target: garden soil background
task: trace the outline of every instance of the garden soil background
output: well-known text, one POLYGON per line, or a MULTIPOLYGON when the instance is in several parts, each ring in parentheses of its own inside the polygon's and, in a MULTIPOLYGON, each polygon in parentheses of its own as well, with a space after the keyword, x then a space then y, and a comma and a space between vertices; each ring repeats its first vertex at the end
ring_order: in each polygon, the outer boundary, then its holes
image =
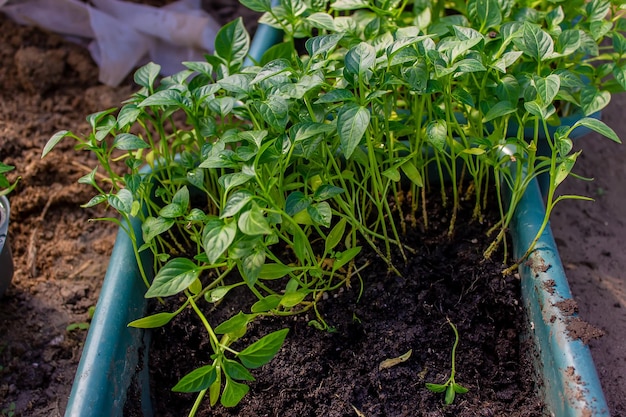
MULTIPOLYGON (((11 196, 11 243, 16 269, 13 283, 0 303, 0 416, 52 416, 63 415, 86 333, 80 327, 89 321, 89 309, 95 306, 117 230, 108 223, 87 221, 107 213, 79 208, 92 196, 89 188, 75 182, 91 170, 88 154, 74 152, 71 141, 64 142, 46 159, 40 160, 41 151, 50 136, 62 128, 85 133, 88 128, 84 118, 88 113, 117 105, 133 91, 130 81, 115 89, 97 84, 97 69, 85 48, 34 28, 16 26, 0 13, 0 160, 19 167, 11 178, 22 176, 19 185, 11 196)), ((626 415, 626 221, 623 215, 626 205, 626 148, 592 134, 579 141, 575 146, 584 150, 575 168, 578 174, 596 179, 591 183, 568 179, 559 191, 592 196, 596 202, 570 201, 557 208, 551 224, 582 318, 604 331, 605 336, 591 342, 591 349, 613 417, 626 415)), ((626 95, 615 96, 602 118, 626 140, 626 95)), ((238 11, 226 1, 217 16, 237 16, 238 11)))

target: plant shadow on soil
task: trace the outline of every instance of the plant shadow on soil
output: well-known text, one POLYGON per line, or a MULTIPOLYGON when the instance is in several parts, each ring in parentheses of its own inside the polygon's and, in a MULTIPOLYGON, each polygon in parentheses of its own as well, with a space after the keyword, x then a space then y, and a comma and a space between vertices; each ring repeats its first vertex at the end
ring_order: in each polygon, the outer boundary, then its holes
MULTIPOLYGON (((245 346, 272 331, 288 327, 290 331, 282 348, 270 363, 252 372, 256 380, 238 406, 228 409, 218 405, 209 412, 208 394, 198 415, 225 416, 369 416, 542 416, 543 406, 537 395, 531 360, 532 344, 520 337, 525 325, 518 278, 502 276, 501 253, 494 254, 492 261, 485 261, 481 253, 489 242, 484 233, 488 225, 481 225, 467 217, 472 210, 463 210, 453 240, 447 237, 448 221, 441 215, 448 210, 432 206, 428 230, 415 229, 408 231, 405 242, 415 250, 407 262, 396 260, 402 276, 389 273, 387 264, 365 248, 357 263, 372 262, 361 275, 363 286, 355 276, 349 287, 327 295, 319 304, 320 313, 334 331, 319 331, 307 323, 316 317, 313 312, 293 317, 266 317, 253 322, 241 342, 245 346), (455 337, 445 318, 456 325, 461 336, 457 350, 456 381, 469 389, 469 393, 457 396, 453 405, 443 405, 443 394, 435 394, 425 388, 425 382, 445 383, 450 373, 450 356, 455 337), (408 360, 388 369, 378 369, 381 361, 401 356, 411 349, 413 353, 408 360)), ((153 405, 159 416, 187 415, 196 395, 175 393, 170 390, 186 373, 211 362, 208 338, 201 323, 191 310, 187 310, 165 327, 153 331, 150 360, 153 405)), ((239 287, 229 293, 217 310, 203 301, 204 312, 214 326, 256 301, 246 287, 239 287)), ((140 405, 136 393, 128 403, 140 405)), ((138 411, 128 411, 127 415, 141 415, 138 411)))

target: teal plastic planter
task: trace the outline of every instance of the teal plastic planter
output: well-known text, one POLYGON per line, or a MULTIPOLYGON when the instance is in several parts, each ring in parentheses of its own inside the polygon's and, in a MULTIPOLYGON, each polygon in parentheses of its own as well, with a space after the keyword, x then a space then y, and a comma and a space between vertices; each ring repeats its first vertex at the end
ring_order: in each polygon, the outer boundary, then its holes
MULTIPOLYGON (((127 327, 128 323, 145 315, 147 303, 143 295, 146 289, 141 278, 130 239, 120 229, 113 251, 96 310, 85 344, 66 411, 65 417, 78 417, 123 416, 127 395, 132 386, 140 387, 141 406, 145 417, 154 416, 151 405, 148 384, 149 331, 127 327)), ((548 226, 530 259, 520 269, 523 299, 528 319, 527 337, 533 340, 536 349, 535 362, 536 372, 548 412, 557 417, 599 417, 610 416, 588 347, 581 342, 570 338, 566 328, 569 317, 565 316, 558 307, 559 302, 572 298, 553 237, 548 226)), ((537 181, 533 181, 516 210, 511 226, 515 257, 521 256, 526 250, 543 221, 544 211, 542 197, 537 181)), ((251 48, 253 59, 258 60, 264 51, 280 39, 279 34, 267 26, 260 26, 251 48)), ((141 236, 140 223, 135 220, 133 224, 137 236, 141 236)), ((145 265, 150 265, 150 259, 144 259, 145 265)))

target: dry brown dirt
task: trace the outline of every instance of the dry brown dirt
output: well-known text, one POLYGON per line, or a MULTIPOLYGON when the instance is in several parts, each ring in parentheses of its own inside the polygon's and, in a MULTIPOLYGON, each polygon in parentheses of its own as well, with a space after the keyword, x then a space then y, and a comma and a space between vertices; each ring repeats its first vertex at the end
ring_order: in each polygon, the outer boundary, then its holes
MULTIPOLYGON (((79 208, 90 196, 90 190, 75 181, 88 172, 88 155, 74 152, 70 143, 63 144, 45 160, 40 159, 42 148, 51 135, 62 128, 84 133, 88 127, 83 117, 90 112, 117 105, 132 90, 128 85, 113 89, 97 84, 97 69, 85 49, 37 29, 17 26, 0 14, 0 159, 17 166, 16 175, 23 177, 11 197, 11 243, 16 265, 14 281, 0 304, 0 416, 55 416, 63 414, 86 331, 67 327, 88 321, 90 308, 95 306, 116 231, 106 223, 90 223, 87 219, 105 214, 79 208)), ((584 150, 577 166, 577 173, 595 178, 594 182, 566 181, 561 191, 592 196, 597 202, 570 201, 557 208, 552 225, 582 318, 605 331, 605 337, 591 342, 591 348, 613 417, 626 415, 626 255, 626 224, 624 220, 626 167, 626 148, 590 134, 576 144, 584 150)), ((626 138, 625 95, 615 96, 603 118, 622 138, 626 138)))

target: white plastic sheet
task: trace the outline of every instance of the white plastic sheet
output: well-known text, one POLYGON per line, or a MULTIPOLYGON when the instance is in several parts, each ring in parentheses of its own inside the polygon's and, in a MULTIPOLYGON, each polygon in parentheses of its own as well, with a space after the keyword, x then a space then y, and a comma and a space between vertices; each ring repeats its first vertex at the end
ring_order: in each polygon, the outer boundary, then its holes
POLYGON ((118 85, 133 68, 149 60, 159 63, 162 67, 162 74, 168 75, 180 70, 182 61, 202 59, 204 53, 213 51, 214 40, 219 27, 218 23, 200 7, 200 0, 181 0, 162 8, 132 3, 120 0, 92 0, 93 7, 77 0, 0 0, 0 10, 18 23, 28 25, 35 25, 49 31, 72 37, 83 39, 89 42, 89 50, 100 70, 99 79, 102 83, 112 86, 118 85))

